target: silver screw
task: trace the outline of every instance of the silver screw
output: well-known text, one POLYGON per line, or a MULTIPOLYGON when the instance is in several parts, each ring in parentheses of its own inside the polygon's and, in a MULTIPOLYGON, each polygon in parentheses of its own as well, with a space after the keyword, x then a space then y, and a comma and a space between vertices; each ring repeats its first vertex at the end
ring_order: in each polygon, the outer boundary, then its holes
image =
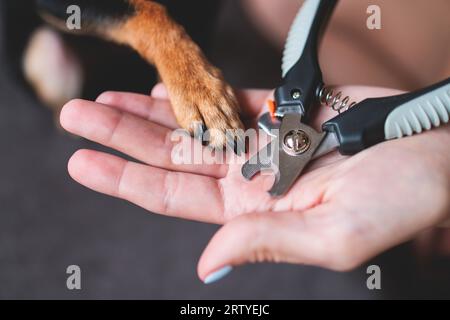
POLYGON ((296 100, 300 98, 301 97, 301 93, 300 90, 294 89, 296 90, 293 90, 291 94, 292 98, 296 100))
POLYGON ((284 150, 290 154, 296 155, 301 154, 307 151, 311 145, 311 141, 309 137, 304 131, 300 130, 292 130, 285 135, 284 140, 284 150))

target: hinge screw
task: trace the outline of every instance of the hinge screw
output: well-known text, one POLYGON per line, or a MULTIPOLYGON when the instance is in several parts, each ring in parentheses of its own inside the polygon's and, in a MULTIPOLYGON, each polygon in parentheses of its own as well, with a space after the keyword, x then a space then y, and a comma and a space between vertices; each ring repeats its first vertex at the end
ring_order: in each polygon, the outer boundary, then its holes
POLYGON ((301 94, 300 90, 296 89, 294 89, 291 93, 291 97, 296 100, 300 99, 301 95, 301 94))
POLYGON ((287 133, 285 137, 283 142, 285 151, 289 153, 289 154, 296 155, 301 154, 307 151, 311 145, 311 141, 309 137, 304 131, 300 130, 291 130, 291 131, 287 133))

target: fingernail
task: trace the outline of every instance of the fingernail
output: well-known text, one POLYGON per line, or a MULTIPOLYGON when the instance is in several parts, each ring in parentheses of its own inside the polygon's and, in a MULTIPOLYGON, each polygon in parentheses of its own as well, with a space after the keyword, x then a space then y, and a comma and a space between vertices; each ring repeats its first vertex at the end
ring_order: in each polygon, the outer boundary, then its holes
POLYGON ((231 272, 233 268, 230 266, 226 266, 208 275, 204 280, 204 284, 210 284, 219 280, 223 278, 231 272))
POLYGON ((155 85, 151 92, 151 96, 154 98, 159 99, 167 99, 168 97, 168 93, 166 87, 161 83, 157 83, 159 84, 155 85))

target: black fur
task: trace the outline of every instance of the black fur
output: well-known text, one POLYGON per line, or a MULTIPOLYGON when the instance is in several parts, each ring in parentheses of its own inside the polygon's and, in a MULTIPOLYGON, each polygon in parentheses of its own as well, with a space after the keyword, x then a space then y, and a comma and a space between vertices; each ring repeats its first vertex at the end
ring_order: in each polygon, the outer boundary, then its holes
MULTIPOLYGON (((81 8, 82 20, 86 27, 93 26, 100 26, 102 22, 111 22, 123 20, 131 16, 135 13, 135 8, 130 4, 128 0, 34 0, 38 10, 51 15, 56 18, 63 21, 67 19, 68 15, 66 11, 69 5, 77 5, 81 8)), ((192 38, 203 48, 209 46, 205 39, 205 33, 211 33, 212 29, 204 27, 213 25, 222 0, 153 0, 165 6, 173 19, 185 27, 192 38)))
POLYGON ((102 21, 122 20, 134 14, 135 12, 134 8, 127 0, 36 0, 38 10, 51 15, 56 18, 63 20, 67 19, 67 8, 71 5, 78 5, 81 10, 81 18, 84 23, 93 24, 93 23, 97 24, 102 21))

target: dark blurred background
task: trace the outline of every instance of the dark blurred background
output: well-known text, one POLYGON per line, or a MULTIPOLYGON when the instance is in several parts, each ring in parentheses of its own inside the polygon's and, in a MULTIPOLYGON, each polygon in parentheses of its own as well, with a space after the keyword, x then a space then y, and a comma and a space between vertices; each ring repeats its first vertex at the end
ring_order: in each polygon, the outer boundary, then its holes
MULTIPOLYGON (((223 281, 207 286, 200 282, 196 274, 197 259, 218 226, 172 219, 151 214, 131 204, 95 193, 69 179, 66 168, 67 160, 75 150, 82 148, 100 149, 92 143, 63 134, 54 125, 50 111, 41 105, 21 76, 20 65, 22 52, 30 33, 40 22, 34 13, 28 0, 0 0, 0 255, 0 299, 84 298, 215 299, 244 299, 389 298, 450 298, 450 289, 447 272, 440 264, 418 264, 410 243, 390 251, 352 272, 336 273, 313 267, 268 264, 246 266, 237 269, 223 281), (369 291, 366 286, 366 267, 373 263, 380 265, 382 272, 382 291, 369 291), (73 264, 80 265, 82 272, 82 291, 69 291, 66 287, 66 267, 73 264)), ((279 82, 281 51, 271 46, 253 27, 238 0, 207 1, 169 1, 170 10, 177 20, 183 23, 214 63, 223 69, 226 78, 237 87, 274 87, 279 82)), ((129 50, 91 39, 64 36, 90 70, 84 93, 85 98, 93 98, 104 90, 123 90, 148 93, 156 78, 154 71, 129 50)))

